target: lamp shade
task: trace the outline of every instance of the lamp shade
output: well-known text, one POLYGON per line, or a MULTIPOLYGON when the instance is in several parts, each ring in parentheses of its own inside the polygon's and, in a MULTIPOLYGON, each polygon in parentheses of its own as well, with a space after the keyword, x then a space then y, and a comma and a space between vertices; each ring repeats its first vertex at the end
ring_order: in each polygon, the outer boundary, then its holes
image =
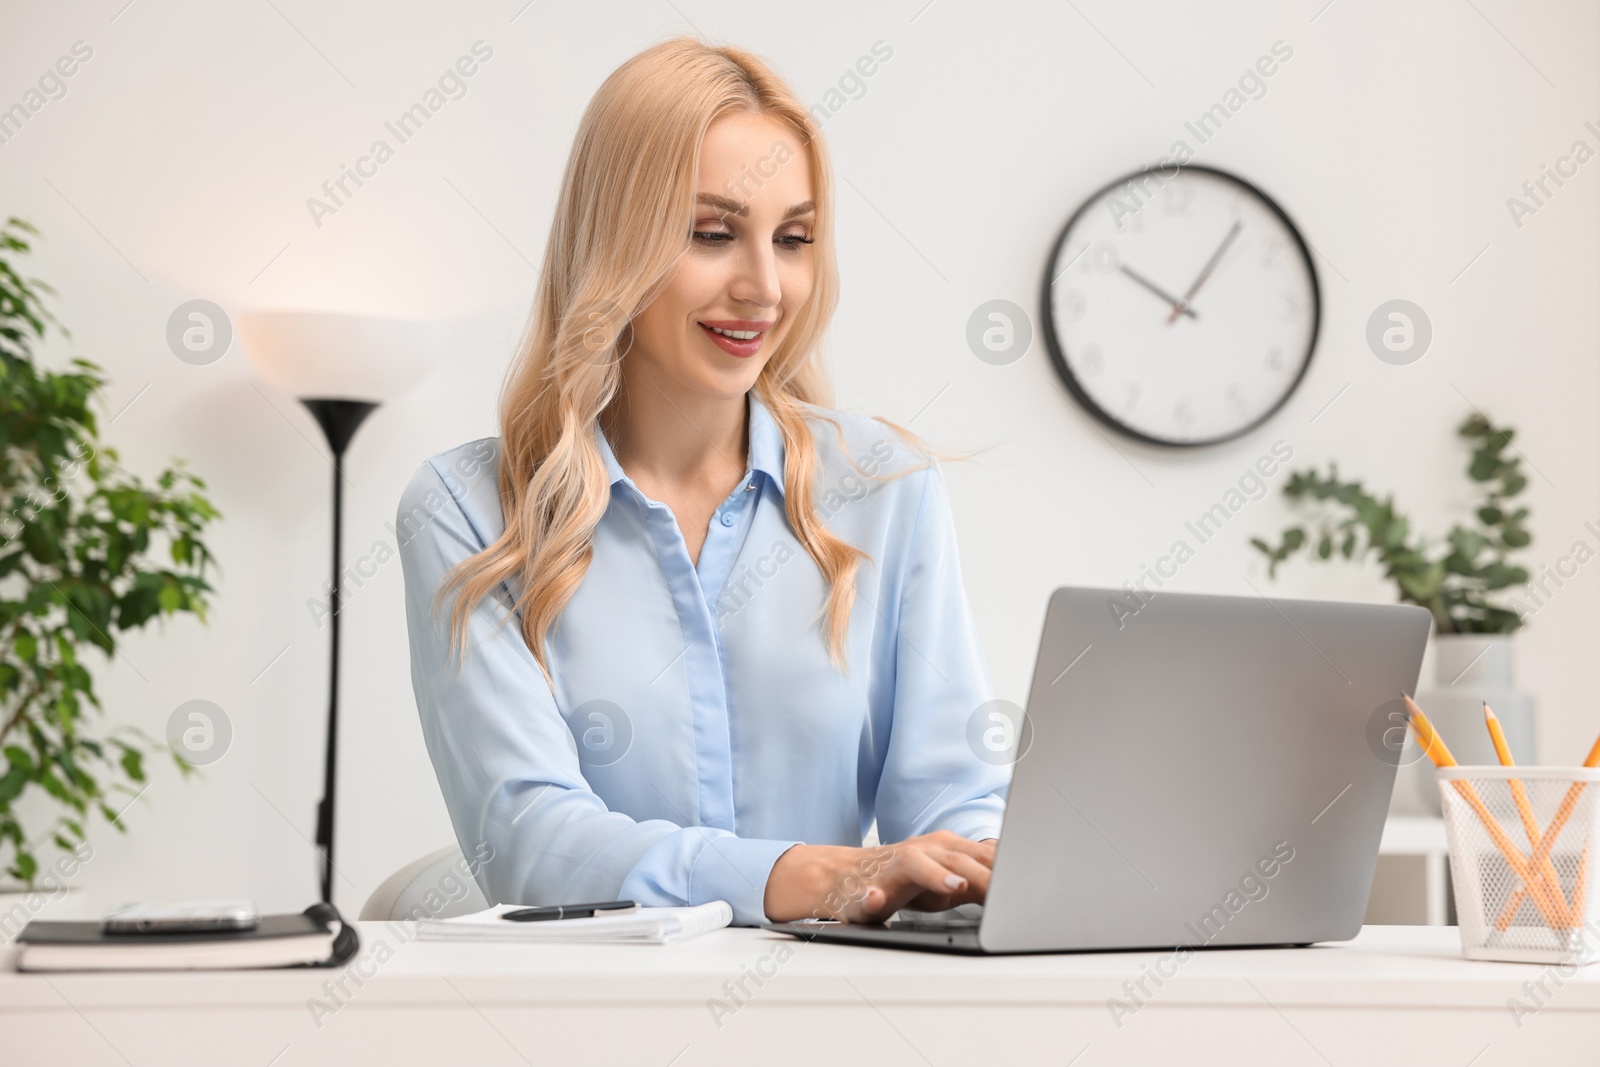
POLYGON ((278 390, 303 400, 308 398, 357 400, 382 404, 420 381, 443 351, 447 332, 441 323, 400 320, 321 311, 257 310, 238 314, 237 331, 253 366, 266 381, 278 390))

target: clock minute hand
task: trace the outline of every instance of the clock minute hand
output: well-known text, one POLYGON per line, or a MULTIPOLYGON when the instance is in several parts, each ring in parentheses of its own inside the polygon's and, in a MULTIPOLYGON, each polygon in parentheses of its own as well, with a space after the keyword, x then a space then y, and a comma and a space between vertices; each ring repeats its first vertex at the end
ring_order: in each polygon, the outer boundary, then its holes
POLYGON ((1180 313, 1187 314, 1192 318, 1198 318, 1196 313, 1149 280, 1125 265, 1119 265, 1119 270, 1140 285, 1173 307, 1173 316, 1180 313))
POLYGON ((1237 235, 1243 224, 1236 220, 1229 231, 1203 268, 1180 302, 1174 302, 1174 310, 1167 320, 1169 325, 1175 320, 1180 310, 1187 310, 1189 302, 1198 291, 1217 266, 1222 256, 1237 235))

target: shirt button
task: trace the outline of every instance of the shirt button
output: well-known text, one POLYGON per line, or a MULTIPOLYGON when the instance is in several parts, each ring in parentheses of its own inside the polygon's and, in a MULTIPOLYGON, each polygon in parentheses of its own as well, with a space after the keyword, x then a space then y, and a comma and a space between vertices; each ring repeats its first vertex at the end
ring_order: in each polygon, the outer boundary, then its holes
POLYGON ((735 516, 732 512, 726 511, 721 514, 721 523, 726 527, 731 527, 735 522, 735 516))

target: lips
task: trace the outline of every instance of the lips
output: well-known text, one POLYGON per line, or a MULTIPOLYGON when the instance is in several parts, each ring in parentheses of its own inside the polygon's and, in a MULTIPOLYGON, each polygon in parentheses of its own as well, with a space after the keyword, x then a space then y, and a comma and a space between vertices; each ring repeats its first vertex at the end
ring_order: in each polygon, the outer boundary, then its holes
POLYGON ((750 320, 706 320, 696 323, 714 344, 731 355, 741 358, 749 358, 757 353, 774 323, 750 320), (755 333, 754 337, 743 339, 728 336, 718 330, 745 333, 755 333))

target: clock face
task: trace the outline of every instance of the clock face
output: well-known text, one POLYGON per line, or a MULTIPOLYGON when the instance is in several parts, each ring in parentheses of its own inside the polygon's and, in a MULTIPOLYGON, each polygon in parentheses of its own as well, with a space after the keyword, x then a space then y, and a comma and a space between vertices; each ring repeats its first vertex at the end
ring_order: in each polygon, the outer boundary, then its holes
POLYGON ((1316 276, 1304 242, 1281 208, 1247 182, 1211 168, 1173 166, 1132 175, 1102 189, 1077 211, 1060 237, 1044 284, 1045 335, 1055 366, 1070 390, 1094 415, 1133 437, 1163 445, 1201 445, 1233 438, 1260 424, 1287 400, 1307 369, 1318 329, 1320 302, 1316 276))

